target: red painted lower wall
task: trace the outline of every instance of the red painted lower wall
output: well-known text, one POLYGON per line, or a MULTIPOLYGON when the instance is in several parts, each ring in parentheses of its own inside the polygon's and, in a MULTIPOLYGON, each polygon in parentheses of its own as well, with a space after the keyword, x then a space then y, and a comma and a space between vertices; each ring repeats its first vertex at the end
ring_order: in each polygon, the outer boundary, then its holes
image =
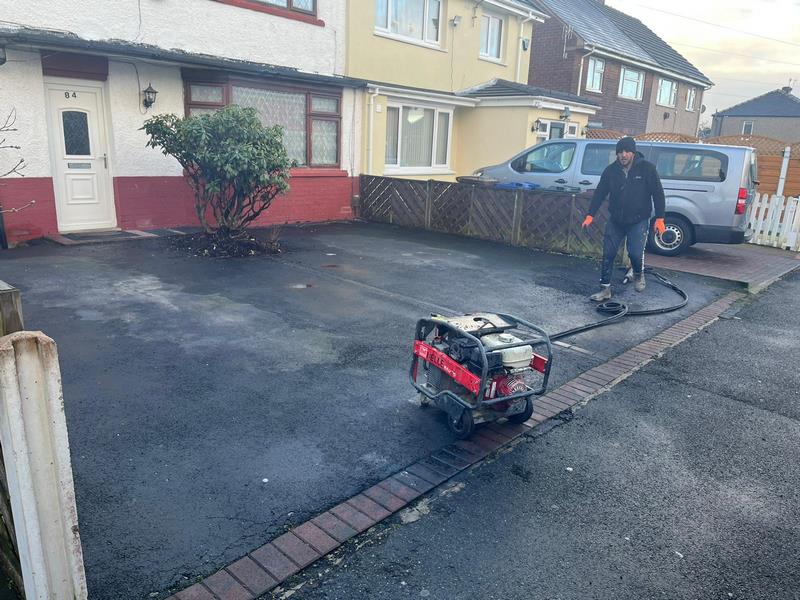
MULTIPOLYGON (((198 225, 191 190, 183 177, 114 177, 114 191, 119 228, 141 230, 198 225)), ((358 193, 358 179, 349 177, 345 171, 316 169, 297 169, 292 172, 290 191, 274 200, 272 205, 253 225, 260 226, 283 223, 320 222, 354 218, 350 200, 358 193)), ((4 179, 0 185, 0 205, 5 209, 22 206, 35 199, 33 206, 17 213, 4 213, 6 234, 10 244, 58 233, 52 178, 20 178, 16 179, 4 179)))
POLYGON ((55 199, 52 178, 47 177, 39 178, 14 178, 10 177, 0 180, 0 206, 4 211, 25 206, 34 200, 35 203, 17 212, 4 212, 3 217, 6 234, 9 244, 14 244, 24 241, 58 233, 55 199))
MULTIPOLYGON (((139 229, 143 230, 166 227, 195 226, 199 224, 195 212, 192 192, 183 177, 117 177, 114 183, 119 228, 128 229, 139 229)), ((282 223, 320 222, 353 218, 351 198, 357 191, 357 178, 351 178, 343 171, 333 171, 304 169, 293 172, 288 193, 275 199, 269 209, 254 222, 254 227, 282 223)))

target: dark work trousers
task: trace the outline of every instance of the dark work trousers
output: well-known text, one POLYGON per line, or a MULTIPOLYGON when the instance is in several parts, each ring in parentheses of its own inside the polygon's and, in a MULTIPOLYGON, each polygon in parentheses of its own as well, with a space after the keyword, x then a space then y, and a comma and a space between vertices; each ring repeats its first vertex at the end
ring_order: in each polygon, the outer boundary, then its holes
POLYGON ((634 273, 639 274, 643 272, 644 264, 644 252, 648 234, 650 218, 630 225, 617 224, 609 219, 605 228, 603 243, 603 253, 601 279, 601 285, 607 285, 611 283, 613 263, 623 239, 627 239, 626 244, 634 273))

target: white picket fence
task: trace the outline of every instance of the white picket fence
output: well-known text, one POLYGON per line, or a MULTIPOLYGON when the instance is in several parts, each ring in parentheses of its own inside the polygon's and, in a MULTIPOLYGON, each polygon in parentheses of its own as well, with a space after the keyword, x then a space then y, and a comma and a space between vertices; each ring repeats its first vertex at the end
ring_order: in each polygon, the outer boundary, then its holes
POLYGON ((747 218, 749 227, 753 232, 750 243, 781 248, 800 252, 800 199, 796 197, 789 197, 764 194, 753 201, 750 206, 747 218))

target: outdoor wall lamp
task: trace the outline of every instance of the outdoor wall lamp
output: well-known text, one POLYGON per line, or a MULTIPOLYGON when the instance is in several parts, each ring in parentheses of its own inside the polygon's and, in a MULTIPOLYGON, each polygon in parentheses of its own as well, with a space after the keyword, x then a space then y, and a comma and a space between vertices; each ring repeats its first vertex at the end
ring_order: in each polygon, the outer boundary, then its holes
POLYGON ((148 87, 141 91, 144 95, 143 102, 143 107, 147 108, 151 107, 155 103, 157 92, 149 82, 148 87))
POLYGON ((564 109, 559 118, 564 121, 568 120, 569 119, 571 115, 571 111, 570 107, 566 106, 565 105, 564 109))
POLYGON ((454 15, 450 21, 453 27, 457 27, 460 23, 462 18, 461 15, 454 15))
POLYGON ((537 118, 534 122, 531 128, 531 132, 538 132, 540 127, 542 123, 541 119, 537 118))

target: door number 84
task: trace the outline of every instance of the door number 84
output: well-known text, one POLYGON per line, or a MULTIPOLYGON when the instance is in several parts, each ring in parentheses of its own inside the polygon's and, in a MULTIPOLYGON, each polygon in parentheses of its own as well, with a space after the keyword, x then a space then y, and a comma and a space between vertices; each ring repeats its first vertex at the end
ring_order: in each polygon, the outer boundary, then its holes
POLYGON ((65 98, 77 98, 77 96, 76 92, 72 91, 65 91, 64 94, 65 98))

